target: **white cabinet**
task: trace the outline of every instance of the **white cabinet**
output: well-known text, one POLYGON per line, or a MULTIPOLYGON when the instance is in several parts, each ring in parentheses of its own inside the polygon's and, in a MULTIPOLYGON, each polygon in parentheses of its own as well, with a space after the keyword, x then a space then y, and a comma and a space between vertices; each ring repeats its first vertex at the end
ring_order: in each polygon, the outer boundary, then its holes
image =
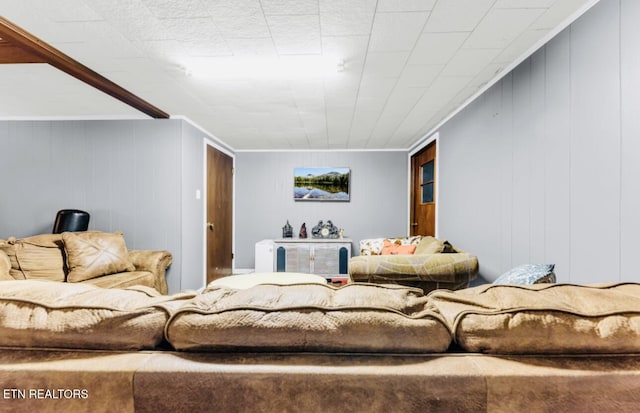
POLYGON ((331 278, 348 278, 348 263, 351 256, 351 239, 312 239, 284 238, 286 239, 264 240, 256 244, 256 271, 262 271, 270 267, 273 272, 297 272, 317 274, 331 278), (268 265, 270 257, 272 265, 268 265))

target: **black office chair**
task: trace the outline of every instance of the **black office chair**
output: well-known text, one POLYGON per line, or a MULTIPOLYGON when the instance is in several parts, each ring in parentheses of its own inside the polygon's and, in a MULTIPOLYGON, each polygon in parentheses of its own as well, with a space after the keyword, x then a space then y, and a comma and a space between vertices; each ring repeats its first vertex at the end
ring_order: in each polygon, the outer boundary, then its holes
POLYGON ((73 209, 64 209, 57 212, 52 234, 58 234, 65 232, 87 231, 90 217, 89 213, 84 211, 73 209))

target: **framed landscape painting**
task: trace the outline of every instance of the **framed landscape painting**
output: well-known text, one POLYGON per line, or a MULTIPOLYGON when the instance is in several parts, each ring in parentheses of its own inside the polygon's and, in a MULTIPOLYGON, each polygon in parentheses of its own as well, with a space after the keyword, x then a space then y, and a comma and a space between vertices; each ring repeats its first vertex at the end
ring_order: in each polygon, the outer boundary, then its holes
POLYGON ((294 201, 342 201, 346 202, 350 201, 350 169, 342 167, 336 168, 299 167, 294 169, 294 201))

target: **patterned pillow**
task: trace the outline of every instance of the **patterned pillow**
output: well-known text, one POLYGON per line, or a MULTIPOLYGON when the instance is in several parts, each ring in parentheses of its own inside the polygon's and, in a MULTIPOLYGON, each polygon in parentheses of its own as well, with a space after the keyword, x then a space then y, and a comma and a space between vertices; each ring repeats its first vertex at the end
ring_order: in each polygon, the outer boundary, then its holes
POLYGON ((506 272, 496 279, 493 284, 526 285, 545 283, 556 283, 556 276, 554 272, 555 264, 525 264, 516 267, 506 272))
POLYGON ((379 255, 381 252, 384 245, 384 238, 376 238, 374 239, 365 239, 360 241, 360 255, 366 256, 375 255, 379 255))

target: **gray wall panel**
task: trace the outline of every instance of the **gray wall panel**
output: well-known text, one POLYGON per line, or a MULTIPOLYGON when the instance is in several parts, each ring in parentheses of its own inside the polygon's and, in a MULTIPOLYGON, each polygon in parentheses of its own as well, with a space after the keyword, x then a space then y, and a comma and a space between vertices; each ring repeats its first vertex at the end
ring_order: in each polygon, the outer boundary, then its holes
POLYGON ((545 180, 544 193, 545 227, 544 260, 555 263, 558 281, 569 282, 571 270, 570 261, 571 253, 571 139, 571 123, 568 115, 571 109, 570 88, 570 31, 566 30, 561 33, 544 49, 546 56, 545 112, 544 169, 545 180))
POLYGON ((640 233, 640 186, 640 122, 640 28, 638 21, 640 14, 640 3, 636 0, 622 0, 621 5, 621 139, 621 218, 620 224, 621 260, 621 281, 638 281, 640 277, 638 273, 636 257, 638 253, 638 233, 640 233))
POLYGON ((513 262, 531 262, 531 228, 532 227, 530 206, 532 198, 532 183, 531 156, 534 143, 532 111, 531 106, 531 80, 530 60, 527 60, 513 71, 513 128, 510 135, 505 138, 513 139, 513 167, 512 171, 513 183, 513 205, 512 258, 513 262))
POLYGON ((309 234, 319 220, 332 220, 335 225, 345 229, 345 236, 354 239, 353 251, 357 251, 358 241, 362 238, 407 235, 408 215, 407 153, 403 152, 370 152, 340 151, 296 152, 240 152, 236 154, 236 256, 235 267, 241 269, 254 269, 254 246, 257 241, 281 237, 281 229, 288 219, 296 236, 302 223, 306 223, 309 234), (293 200, 293 168, 304 167, 351 167, 351 202, 297 202, 293 200))
POLYGON ((619 1, 604 1, 597 5, 571 27, 571 60, 572 64, 571 87, 572 156, 571 160, 572 208, 571 220, 572 232, 572 273, 578 274, 582 282, 597 281, 607 272, 619 275, 620 175, 620 104, 619 39, 619 1), (609 257, 605 260, 594 259, 597 257, 609 257), (600 242, 592 242, 595 235, 600 242))
POLYGON ((640 105, 640 62, 638 58, 640 7, 632 1, 603 0, 576 22, 515 69, 440 129, 440 205, 446 206, 439 216, 439 228, 443 235, 479 257, 482 276, 489 280, 515 265, 534 262, 555 263, 559 281, 582 283, 635 279, 633 254, 640 246, 635 235, 640 228, 637 211, 640 206, 640 197, 636 181, 640 173, 640 145, 637 138, 640 131, 637 110, 640 105), (485 158, 488 145, 495 151, 488 162, 499 165, 500 177, 483 172, 486 182, 478 180, 478 164, 471 157, 485 158), (497 93, 503 98, 498 106, 490 97, 497 93), (500 119, 500 128, 485 127, 494 123, 496 117, 500 119), (480 220, 489 220, 492 225, 484 225, 480 220), (500 211, 500 217, 494 219, 495 211, 500 211))

